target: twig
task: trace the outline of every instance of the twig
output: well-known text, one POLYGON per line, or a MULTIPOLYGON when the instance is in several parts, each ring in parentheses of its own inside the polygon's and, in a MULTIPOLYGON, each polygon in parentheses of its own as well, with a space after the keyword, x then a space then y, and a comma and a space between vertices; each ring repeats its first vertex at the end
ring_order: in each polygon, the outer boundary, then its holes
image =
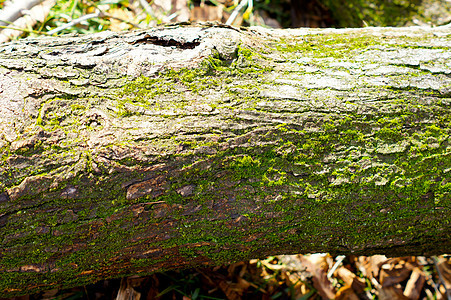
POLYGON ((140 5, 141 5, 148 15, 152 16, 153 17, 154 17, 154 13, 152 8, 146 0, 139 0, 140 5))
POLYGON ((15 23, 10 21, 4 20, 2 20, 0 19, 0 25, 4 27, 6 27, 6 26, 1 24, 2 23, 4 23, 8 25, 12 25, 15 23))
POLYGON ((44 1, 42 0, 15 0, 17 1, 12 1, 12 3, 1 10, 0 11, 0 25, 4 26, 9 22, 13 22, 22 16, 24 11, 28 10, 44 1))
POLYGON ((106 13, 99 10, 97 12, 90 14, 85 15, 79 18, 73 20, 68 23, 49 31, 46 33, 52 35, 56 33, 71 27, 84 21, 94 18, 106 18, 115 19, 128 24, 134 27, 139 28, 141 28, 139 26, 131 22, 113 16, 107 13, 106 13))
POLYGON ((248 0, 248 9, 251 10, 253 9, 253 0, 248 0))
POLYGON ((121 18, 115 17, 99 8, 97 4, 94 2, 89 0, 89 3, 94 6, 97 10, 101 12, 102 15, 98 17, 103 18, 108 18, 117 20, 130 25, 136 28, 141 29, 142 29, 140 26, 134 23, 128 21, 121 18))
POLYGON ((71 27, 84 21, 94 18, 100 17, 102 14, 101 10, 100 12, 99 10, 98 12, 82 16, 82 17, 75 19, 61 26, 47 32, 47 34, 53 35, 54 34, 63 30, 71 27))
POLYGON ((226 25, 231 25, 233 23, 237 16, 239 12, 243 9, 246 4, 248 4, 249 0, 242 0, 239 4, 234 10, 229 18, 226 23, 226 25))
POLYGON ((447 300, 451 300, 451 290, 447 289, 445 282, 446 282, 439 268, 438 263, 438 259, 436 256, 432 256, 432 259, 434 263, 434 265, 437 271, 440 282, 440 284, 444 287, 447 299, 447 300))
POLYGON ((347 256, 341 255, 340 255, 336 257, 336 261, 334 265, 329 271, 327 274, 327 278, 329 278, 330 279, 333 275, 335 271, 339 266, 345 258, 347 256))
POLYGON ((15 27, 7 26, 0 25, 0 29, 8 29, 13 30, 20 31, 24 32, 37 34, 50 35, 48 32, 44 32, 32 30, 27 29, 23 28, 19 28, 15 27))
POLYGON ((166 16, 164 17, 163 20, 164 23, 168 23, 173 19, 179 15, 179 12, 175 12, 171 14, 172 15, 166 16))
MULTIPOLYGON (((32 7, 28 10, 22 9, 21 12, 24 15, 12 22, 4 18, 4 22, 0 24, 2 28, 0 36, 0 43, 6 42, 21 35, 23 32, 32 33, 39 35, 43 33, 40 31, 33 30, 33 26, 39 21, 44 22, 55 3, 55 0, 46 0, 41 3, 32 7), (8 27, 4 25, 9 24, 8 27)), ((31 3, 35 3, 35 1, 30 1, 31 3)), ((18 4, 21 1, 17 1, 18 4)))

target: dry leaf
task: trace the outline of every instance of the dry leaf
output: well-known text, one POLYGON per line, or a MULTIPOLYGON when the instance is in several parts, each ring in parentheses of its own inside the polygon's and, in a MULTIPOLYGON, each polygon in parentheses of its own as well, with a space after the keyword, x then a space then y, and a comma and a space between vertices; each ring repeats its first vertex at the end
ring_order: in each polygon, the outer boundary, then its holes
POLYGON ((396 288, 392 286, 387 286, 389 287, 381 287, 377 289, 378 291, 379 300, 410 300, 403 293, 403 292, 400 288, 396 288))
POLYGON ((313 278, 313 284, 322 298, 325 299, 333 299, 335 296, 335 290, 331 283, 327 277, 327 270, 328 268, 327 257, 324 256, 322 260, 318 255, 310 255, 308 256, 300 256, 300 260, 306 267, 308 272, 312 274, 313 278))
POLYGON ((119 290, 117 295, 116 300, 140 300, 141 294, 135 290, 134 289, 131 283, 131 282, 132 281, 127 278, 122 278, 119 290))
POLYGON ((338 290, 337 294, 336 292, 335 300, 359 300, 359 297, 356 295, 351 287, 351 286, 346 285, 344 286, 338 290))
POLYGON ((190 20, 197 21, 212 21, 225 22, 227 19, 229 15, 228 13, 224 12, 221 6, 217 6, 205 5, 203 7, 197 6, 192 9, 190 13, 190 20))
MULTIPOLYGON (((44 22, 51 9, 55 4, 55 0, 46 0, 28 10, 26 14, 14 21, 12 25, 7 26, 7 27, 24 29, 28 28, 32 28, 37 22, 44 22)), ((5 28, 7 29, 0 30, 0 44, 8 41, 23 34, 23 31, 11 29, 5 28)))
POLYGON ((372 278, 378 278, 380 264, 386 261, 387 261, 387 257, 383 255, 376 255, 369 257, 361 256, 357 258, 356 264, 359 269, 365 277, 372 278))
POLYGON ((227 271, 229 276, 232 277, 235 275, 235 273, 234 275, 236 269, 242 266, 245 266, 245 263, 243 262, 237 262, 239 263, 234 263, 228 266, 227 271))
POLYGON ((305 279, 303 275, 297 272, 292 273, 284 270, 281 273, 281 277, 285 280, 285 284, 290 287, 294 290, 294 295, 290 296, 295 299, 300 298, 304 295, 309 294, 310 290, 306 285, 304 282, 305 279))
POLYGON ((190 17, 189 5, 187 0, 172 0, 172 8, 171 13, 176 13, 177 15, 174 21, 179 22, 181 22, 188 21, 190 17))
POLYGON ((366 284, 365 280, 357 276, 345 267, 341 267, 336 270, 335 274, 344 281, 346 286, 352 287, 353 290, 358 294, 362 294, 366 291, 364 291, 366 284))
MULTIPOLYGON (((391 286, 397 283, 399 283, 407 279, 409 276, 411 272, 410 270, 406 268, 402 268, 394 269, 395 268, 387 269, 381 268, 380 273, 379 281, 382 285, 384 287, 391 286)), ((388 267, 390 267, 389 264, 388 267)))
POLYGON ((250 283, 246 280, 240 277, 238 277, 237 280, 238 281, 235 287, 235 289, 240 290, 241 292, 241 294, 251 286, 251 283, 250 283))
POLYGON ((410 277, 411 271, 414 267, 412 263, 410 262, 410 258, 404 258, 393 258, 388 260, 381 265, 379 273, 379 281, 383 287, 387 287, 403 281, 410 277))
POLYGON ((425 282, 425 277, 422 272, 419 268, 418 268, 413 269, 413 270, 409 280, 408 281, 404 290, 404 295, 410 299, 414 300, 419 299, 422 290, 425 282))
POLYGON ((220 281, 219 284, 220 289, 223 291, 226 296, 228 300, 241 300, 241 295, 237 292, 235 291, 233 286, 229 283, 225 281, 220 281))
POLYGON ((109 28, 111 30, 117 32, 127 30, 133 27, 129 24, 122 21, 134 22, 134 14, 130 11, 125 9, 115 8, 111 8, 108 10, 108 14, 115 18, 110 19, 111 24, 109 28))
POLYGON ((438 268, 444 281, 445 281, 444 284, 445 284, 447 289, 451 289, 451 258, 446 258, 442 256, 438 257, 438 268))

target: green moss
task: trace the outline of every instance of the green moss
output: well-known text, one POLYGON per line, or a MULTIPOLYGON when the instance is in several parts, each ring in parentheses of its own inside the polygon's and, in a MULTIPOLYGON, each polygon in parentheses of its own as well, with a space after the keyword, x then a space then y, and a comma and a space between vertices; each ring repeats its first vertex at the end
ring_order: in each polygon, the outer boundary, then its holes
POLYGON ((298 39, 282 39, 280 43, 276 45, 276 49, 282 53, 287 53, 296 54, 296 56, 306 56, 317 58, 336 58, 334 59, 348 58, 355 54, 354 50, 368 49, 376 45, 381 44, 382 40, 377 37, 372 37, 370 40, 367 36, 363 38, 354 34, 342 33, 338 34, 308 35, 298 39))
POLYGON ((260 168, 261 163, 260 163, 259 159, 255 159, 255 160, 251 157, 247 155, 242 155, 244 156, 240 156, 230 157, 231 161, 229 167, 234 173, 235 175, 235 180, 238 180, 242 178, 248 178, 254 175, 256 175, 256 169, 260 168))

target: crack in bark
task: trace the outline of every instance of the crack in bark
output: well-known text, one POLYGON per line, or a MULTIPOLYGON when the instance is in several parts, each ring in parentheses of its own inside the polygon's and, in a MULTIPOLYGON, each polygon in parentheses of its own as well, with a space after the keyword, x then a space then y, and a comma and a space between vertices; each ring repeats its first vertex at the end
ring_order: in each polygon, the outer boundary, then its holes
POLYGON ((174 39, 170 38, 171 39, 166 39, 156 36, 154 36, 147 34, 142 37, 133 41, 129 42, 129 43, 133 45, 138 44, 152 44, 165 47, 175 47, 181 49, 193 49, 199 45, 201 43, 196 40, 189 42, 178 41, 174 39))

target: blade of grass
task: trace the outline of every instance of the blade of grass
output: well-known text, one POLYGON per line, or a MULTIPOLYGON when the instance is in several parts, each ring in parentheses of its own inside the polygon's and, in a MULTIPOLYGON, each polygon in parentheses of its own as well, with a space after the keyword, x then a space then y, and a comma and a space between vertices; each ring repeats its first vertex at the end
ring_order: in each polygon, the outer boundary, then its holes
POLYGON ((26 29, 24 28, 19 28, 8 26, 6 26, 0 25, 0 29, 9 29, 13 30, 22 31, 24 32, 37 34, 50 35, 49 33, 26 29))
POLYGON ((84 21, 94 18, 101 17, 99 16, 103 13, 99 11, 98 12, 82 16, 82 17, 75 19, 61 26, 47 32, 47 34, 52 35, 66 29, 76 25, 84 21))
POLYGON ((72 20, 74 15, 74 14, 79 1, 80 0, 74 0, 73 5, 71 9, 70 16, 72 20))
POLYGON ((231 25, 234 21, 238 15, 239 12, 243 9, 245 5, 249 3, 249 0, 242 0, 239 4, 234 10, 229 18, 226 22, 226 25, 231 25))
POLYGON ((312 290, 311 290, 306 294, 302 296, 301 297, 296 299, 297 300, 307 300, 311 298, 316 292, 316 290, 314 289, 312 290))
POLYGON ((181 286, 175 285, 171 285, 173 286, 170 286, 165 289, 156 296, 156 298, 160 297, 172 291, 173 290, 178 290, 176 289, 180 287, 181 286))

